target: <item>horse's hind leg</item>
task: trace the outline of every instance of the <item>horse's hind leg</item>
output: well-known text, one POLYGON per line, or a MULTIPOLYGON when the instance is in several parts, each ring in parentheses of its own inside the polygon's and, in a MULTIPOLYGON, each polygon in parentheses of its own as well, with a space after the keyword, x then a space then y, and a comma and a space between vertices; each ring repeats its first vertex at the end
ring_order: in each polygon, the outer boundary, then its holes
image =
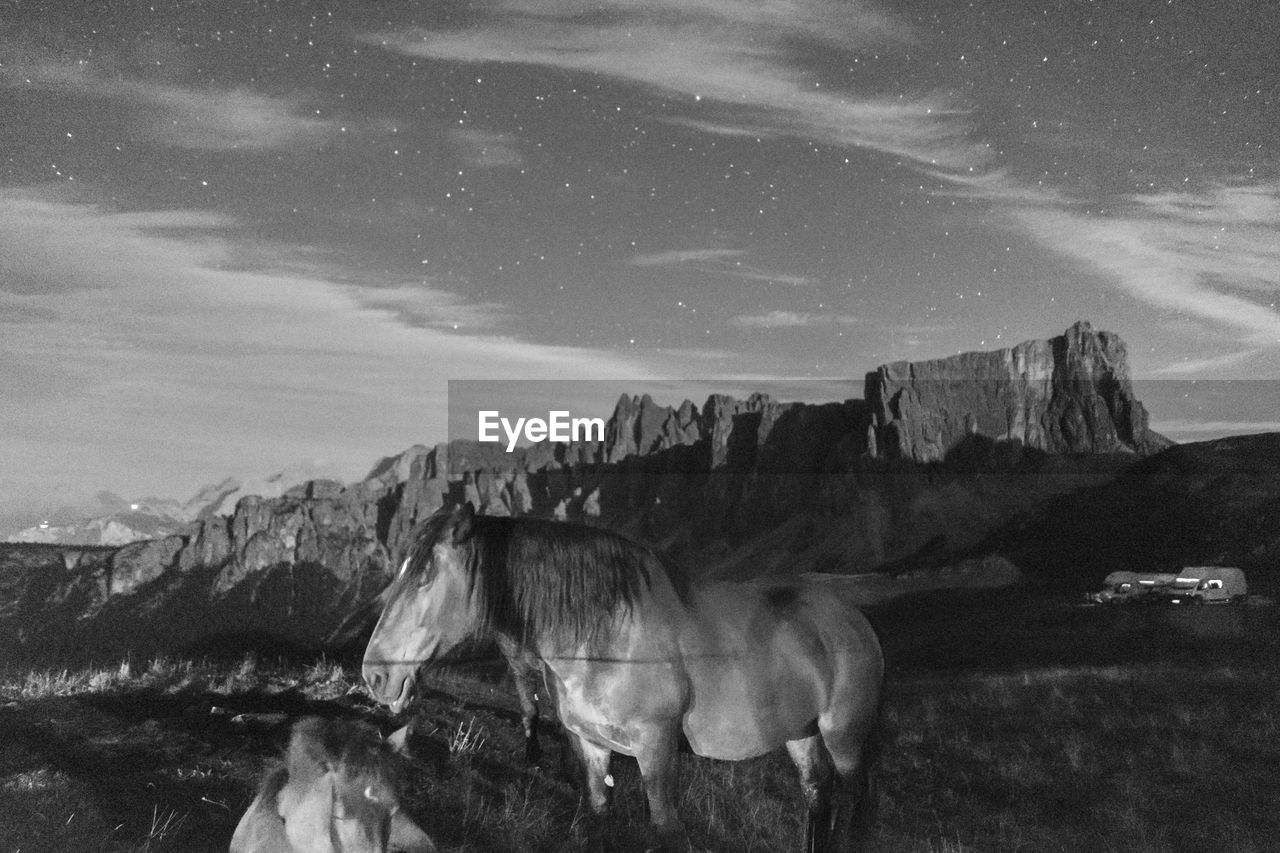
POLYGON ((819 726, 836 771, 834 806, 831 831, 833 850, 862 850, 868 841, 874 821, 877 796, 871 785, 871 766, 875 756, 875 721, 871 720, 837 729, 827 728, 820 719, 819 726))
POLYGON ((832 763, 820 736, 816 733, 810 736, 786 742, 787 750, 800 773, 800 782, 807 808, 807 817, 803 848, 804 853, 824 853, 830 849, 828 842, 831 828, 832 763))
POLYGON ((687 833, 678 815, 679 735, 673 727, 661 723, 651 727, 638 743, 635 756, 642 778, 649 807, 649 820, 663 851, 690 851, 687 833))

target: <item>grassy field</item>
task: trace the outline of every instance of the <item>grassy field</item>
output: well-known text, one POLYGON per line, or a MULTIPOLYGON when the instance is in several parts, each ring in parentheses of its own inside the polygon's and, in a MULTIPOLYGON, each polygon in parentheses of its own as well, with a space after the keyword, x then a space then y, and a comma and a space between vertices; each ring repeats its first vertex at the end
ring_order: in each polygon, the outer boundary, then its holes
MULTIPOLYGON (((1162 613, 1088 611, 1038 599, 958 602, 936 595, 877 615, 892 663, 885 707, 876 849, 884 851, 1273 851, 1280 834, 1280 669, 1274 609, 1174 623, 1162 613)), ((281 752, 291 720, 307 714, 371 718, 387 731, 398 725, 364 695, 355 662, 248 657, 229 661, 154 660, 46 671, 0 673, 0 853, 15 851, 225 851, 235 824, 250 801, 263 768, 281 752)), ((416 709, 406 807, 446 851, 575 850, 578 794, 560 770, 567 765, 559 730, 548 725, 541 767, 526 767, 514 696, 502 666, 490 663, 437 670, 416 709)), ((801 810, 794 772, 782 754, 731 765, 682 756, 682 811, 696 845, 714 851, 778 851, 796 849, 801 810)), ((644 810, 633 761, 617 758, 613 843, 619 851, 639 850, 644 810)))

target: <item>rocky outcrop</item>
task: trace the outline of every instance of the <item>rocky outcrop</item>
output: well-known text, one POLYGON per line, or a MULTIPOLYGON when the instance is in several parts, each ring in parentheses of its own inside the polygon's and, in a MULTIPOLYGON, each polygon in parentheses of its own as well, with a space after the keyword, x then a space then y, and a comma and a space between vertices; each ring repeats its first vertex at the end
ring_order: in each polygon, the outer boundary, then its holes
POLYGON ((365 482, 376 481, 392 487, 408 480, 412 475, 414 466, 423 458, 431 454, 432 450, 424 445, 416 444, 399 454, 383 458, 376 463, 365 478, 365 482))
POLYGON ((341 584, 358 584, 363 576, 371 573, 382 575, 387 567, 385 550, 377 538, 378 506, 374 495, 359 488, 344 491, 337 483, 309 484, 303 494, 291 494, 272 500, 248 497, 238 504, 229 524, 229 554, 217 578, 215 592, 226 592, 250 578, 276 567, 309 564, 322 567, 341 584))
POLYGON ((757 451, 766 441, 774 425, 784 414, 805 408, 803 404, 775 402, 769 395, 756 393, 741 401, 725 395, 712 395, 705 405, 701 424, 702 432, 708 443, 709 466, 713 470, 726 469, 743 470, 754 464, 757 451))
POLYGON ((148 583, 155 580, 176 566, 180 553, 186 545, 186 539, 177 535, 164 538, 129 544, 114 552, 111 559, 109 576, 106 586, 106 597, 133 594, 148 583))
POLYGON ((383 537, 394 561, 398 564, 404 557, 396 551, 396 544, 406 542, 414 526, 444 504, 450 492, 450 485, 447 478, 439 475, 436 465, 437 454, 441 452, 438 447, 414 459, 408 476, 398 491, 392 491, 380 502, 385 508, 389 519, 383 537))
POLYGON ((656 404, 648 394, 638 397, 630 397, 624 394, 619 398, 612 416, 606 423, 603 458, 606 463, 616 463, 631 456, 642 456, 660 452, 673 447, 694 444, 703 437, 696 407, 687 399, 676 409, 656 404))
POLYGON ((1125 345, 1119 337, 1081 321, 1057 338, 1025 342, 1009 349, 970 353, 922 362, 899 362, 882 366, 866 377, 866 399, 873 415, 871 455, 920 463, 940 461, 956 448, 979 437, 1054 454, 1103 453, 1150 453, 1171 443, 1149 429, 1147 412, 1133 396, 1125 345))

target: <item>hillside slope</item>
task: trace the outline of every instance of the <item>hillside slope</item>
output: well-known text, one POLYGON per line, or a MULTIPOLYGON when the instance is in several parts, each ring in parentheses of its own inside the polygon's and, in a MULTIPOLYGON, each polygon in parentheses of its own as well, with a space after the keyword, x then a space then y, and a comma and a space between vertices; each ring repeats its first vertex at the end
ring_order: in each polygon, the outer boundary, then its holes
POLYGON ((984 551, 1001 553, 1029 572, 1074 588, 1094 588, 1110 570, 1172 571, 1187 565, 1231 565, 1246 569, 1253 591, 1280 592, 1280 433, 1264 433, 1175 446, 1133 465, 1111 482, 1060 496, 1011 522, 979 547, 984 551))

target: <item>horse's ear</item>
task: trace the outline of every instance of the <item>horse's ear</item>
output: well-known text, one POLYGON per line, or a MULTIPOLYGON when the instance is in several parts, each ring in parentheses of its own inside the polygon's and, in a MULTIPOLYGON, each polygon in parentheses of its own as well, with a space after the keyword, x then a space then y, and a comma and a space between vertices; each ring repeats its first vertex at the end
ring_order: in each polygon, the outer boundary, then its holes
POLYGON ((475 516, 475 506, 468 500, 454 511, 452 521, 452 543, 457 546, 470 537, 475 516))
POLYGON ((390 829, 389 848, 407 853, 437 853, 438 849, 430 837, 411 819, 401 811, 397 811, 392 815, 390 829))
POLYGON ((286 782, 276 793, 275 802, 277 815, 287 821, 300 805, 302 798, 297 785, 290 785, 286 782))
POLYGON ((385 742, 397 753, 405 756, 409 756, 408 742, 412 733, 413 722, 397 730, 384 738, 385 742))

